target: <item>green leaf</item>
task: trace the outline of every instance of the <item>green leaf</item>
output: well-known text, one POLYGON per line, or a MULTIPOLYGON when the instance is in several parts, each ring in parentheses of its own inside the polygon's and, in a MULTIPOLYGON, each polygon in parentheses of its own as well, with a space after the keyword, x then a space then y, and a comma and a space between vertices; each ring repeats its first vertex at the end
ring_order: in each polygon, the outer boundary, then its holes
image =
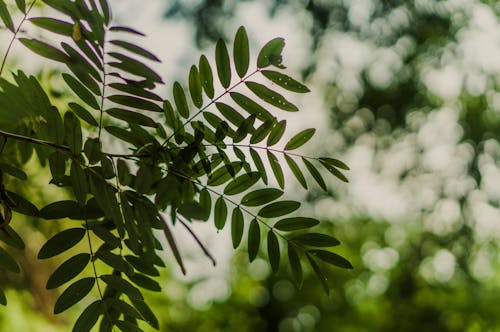
POLYGON ((102 10, 104 18, 104 22, 106 26, 108 25, 111 19, 111 10, 107 0, 99 0, 100 2, 100 6, 102 10))
POLYGON ((322 163, 322 164, 329 172, 342 181, 347 183, 349 182, 346 176, 343 174, 336 168, 331 164, 323 162, 322 163))
POLYGON ((300 259, 296 250, 294 246, 289 242, 288 245, 288 259, 289 261, 292 274, 296 283, 299 288, 301 287, 303 280, 302 265, 301 267, 300 259))
POLYGON ((240 208, 239 207, 235 207, 232 213, 231 230, 231 235, 233 247, 235 249, 238 247, 241 241, 243 235, 244 227, 244 220, 242 212, 240 208))
POLYGON ((142 110, 160 113, 163 112, 163 109, 153 102, 145 99, 127 95, 112 95, 107 97, 107 99, 117 104, 129 107, 136 110, 142 110))
POLYGON ((200 80, 204 90, 207 96, 211 99, 213 99, 214 95, 213 76, 211 68, 209 63, 205 55, 201 55, 199 61, 199 70, 200 80))
POLYGON ((66 112, 64 116, 65 140, 73 154, 78 155, 81 153, 82 145, 82 131, 80 126, 80 122, 72 112, 66 112))
POLYGON ((112 253, 107 250, 99 250, 95 253, 95 257, 99 259, 106 264, 114 269, 123 273, 130 277, 134 272, 132 266, 125 261, 122 256, 112 253))
POLYGON ((25 0, 15 0, 17 7, 21 12, 26 13, 26 4, 25 0))
POLYGON ((265 218, 273 218, 282 216, 293 212, 300 208, 300 203, 295 201, 291 201, 280 201, 268 204, 259 211, 258 215, 265 218))
POLYGON ((315 247, 330 247, 339 245, 340 241, 335 238, 325 234, 319 233, 306 233, 300 234, 295 236, 291 238, 293 241, 303 245, 315 247))
POLYGON ((230 60, 227 48, 225 42, 221 39, 219 39, 216 44, 215 57, 217 70, 220 82, 222 86, 226 89, 229 87, 231 80, 231 75, 230 60))
POLYGON ((202 91, 202 85, 201 85, 199 73, 197 68, 193 65, 190 70, 189 77, 189 89, 193 103, 197 108, 201 108, 203 104, 202 91))
POLYGON ((261 206, 277 199, 282 196, 284 192, 278 189, 270 188, 266 188, 264 189, 259 189, 249 193, 244 196, 241 201, 241 204, 245 206, 261 206))
POLYGON ((161 62, 159 58, 154 55, 154 54, 143 48, 131 43, 121 40, 111 40, 110 43, 114 45, 118 46, 124 49, 141 56, 153 61, 157 62, 161 62))
POLYGON ((327 191, 326 183, 321 175, 314 165, 305 158, 303 156, 302 160, 308 170, 313 177, 321 188, 325 191, 327 191))
POLYGON ((324 250, 308 250, 307 252, 316 257, 327 263, 341 268, 348 269, 353 269, 353 267, 350 262, 341 256, 337 254, 324 250))
POLYGON ((149 86, 154 86, 155 83, 163 83, 161 77, 153 70, 149 67, 143 63, 139 61, 119 53, 114 52, 107 53, 112 57, 116 59, 121 62, 108 62, 110 66, 124 71, 130 74, 138 76, 145 78, 149 86))
POLYGON ((210 214, 210 210, 207 210, 206 208, 195 202, 189 202, 185 203, 182 203, 178 208, 177 212, 185 217, 200 220, 207 220, 210 214))
POLYGON ((20 268, 19 266, 13 257, 6 251, 1 247, 0 248, 0 268, 1 268, 14 273, 18 273, 20 272, 20 268))
POLYGON ((311 256, 309 253, 306 253, 306 258, 307 256, 308 261, 323 287, 323 288, 328 296, 329 294, 329 288, 326 277, 321 270, 316 262, 311 256))
POLYGON ((258 253, 260 244, 260 228, 258 223, 256 219, 253 219, 250 224, 248 236, 248 249, 249 261, 252 262, 256 257, 258 253))
POLYGON ((90 163, 91 164, 95 164, 101 160, 102 158, 101 147, 101 143, 99 139, 97 138, 88 138, 85 143, 84 146, 84 152, 90 163))
POLYGON ((150 100, 162 102, 163 98, 158 95, 157 94, 147 90, 139 84, 132 81, 128 81, 127 83, 110 83, 108 86, 119 91, 124 92, 128 94, 150 100))
POLYGON ((112 26, 111 28, 110 26, 110 31, 119 32, 129 33, 132 34, 144 37, 145 35, 145 34, 135 29, 125 26, 112 26))
POLYGON ((159 292, 161 291, 161 287, 157 282, 150 278, 144 275, 137 273, 134 274, 129 276, 129 279, 134 283, 139 286, 143 288, 152 291, 159 292))
POLYGON ((242 124, 245 119, 242 115, 229 105, 223 103, 217 102, 215 105, 219 111, 227 120, 233 124, 238 127, 242 124))
POLYGON ((56 269, 49 278, 46 285, 46 289, 53 289, 58 287, 69 281, 80 274, 85 268, 88 264, 90 260, 90 254, 84 253, 75 255, 67 260, 56 269))
POLYGON ((127 261, 129 263, 138 271, 151 276, 158 276, 160 275, 158 270, 156 269, 152 263, 151 264, 146 260, 141 257, 134 256, 130 255, 126 255, 125 258, 127 261))
POLYGON ((266 137, 270 132, 274 125, 274 121, 265 121, 258 127, 252 135, 250 140, 250 144, 256 144, 260 142, 266 138, 266 137))
POLYGON ((73 160, 71 164, 70 174, 70 178, 72 186, 73 191, 75 195, 77 201, 81 207, 85 206, 86 199, 88 191, 88 184, 86 174, 77 161, 73 160))
POLYGON ((287 218, 279 220, 273 227, 281 231, 294 231, 313 227, 321 223, 317 220, 312 218, 304 217, 293 217, 291 218, 287 218))
POLYGON ((245 29, 242 25, 237 31, 235 38, 233 52, 235 68, 240 78, 243 78, 247 72, 249 65, 249 46, 248 37, 245 29))
POLYGON ((39 211, 37 207, 23 197, 13 192, 6 190, 7 195, 14 201, 15 205, 13 209, 12 210, 21 214, 29 216, 38 217, 39 213, 39 211))
POLYGON ((242 166, 240 162, 233 162, 230 164, 221 166, 210 175, 208 180, 207 183, 209 186, 217 186, 222 184, 228 181, 232 178, 231 172, 231 168, 234 173, 234 174, 238 173, 241 169, 242 166))
POLYGON ((258 152, 251 148, 250 149, 250 154, 255 166, 257 170, 260 174, 264 184, 268 183, 267 173, 262 160, 258 152))
POLYGON ((87 231, 83 228, 71 228, 58 233, 51 238, 43 245, 38 254, 38 259, 45 259, 53 257, 73 247, 80 242, 85 235, 87 231))
POLYGON ((289 112, 296 112, 300 110, 294 105, 287 100, 280 94, 272 90, 261 84, 254 82, 248 81, 244 83, 253 93, 264 101, 276 107, 289 112))
POLYGON ((4 174, 8 174, 21 180, 27 180, 27 178, 28 178, 26 174, 23 170, 16 167, 12 165, 4 163, 0 163, 0 170, 4 172, 4 174))
POLYGON ((272 230, 269 230, 267 237, 267 245, 269 260, 272 270, 275 274, 278 271, 280 262, 280 249, 278 240, 275 234, 272 230))
POLYGON ((303 174, 296 162, 292 159, 289 155, 285 154, 285 159, 290 169, 294 175, 295 177, 302 186, 303 188, 307 190, 308 188, 307 183, 303 174))
POLYGON ((131 300, 131 301, 133 305, 140 313, 146 322, 152 327, 158 330, 159 328, 159 323, 156 317, 153 312, 145 302, 141 300, 139 300, 133 299, 135 300, 131 300))
POLYGON ((235 195, 240 193, 246 190, 255 184, 260 178, 260 174, 257 172, 250 172, 252 173, 247 173, 239 176, 233 180, 225 187, 224 192, 225 195, 235 195))
POLYGON ((35 17, 28 20, 35 25, 41 28, 45 29, 54 33, 66 36, 72 36, 73 30, 73 24, 68 22, 52 18, 44 17, 35 17))
POLYGON ((230 97, 241 107, 250 114, 255 115, 259 120, 264 121, 274 120, 274 118, 271 113, 270 113, 264 108, 260 105, 244 95, 240 93, 236 92, 230 92, 230 97))
POLYGON ((302 131, 297 134, 291 138, 285 146, 284 150, 293 150, 298 148, 308 142, 313 136, 316 130, 317 129, 311 128, 302 131))
POLYGON ((115 324, 121 331, 126 332, 143 332, 143 330, 136 325, 133 324, 133 323, 126 321, 119 320, 115 322, 115 324))
POLYGON ((156 128, 157 126, 156 122, 151 118, 140 113, 123 109, 117 108, 113 108, 106 110, 106 113, 115 118, 125 121, 129 123, 149 127, 156 128))
POLYGON ((272 170, 279 185, 282 190, 284 187, 284 175, 281 167, 277 158, 272 152, 268 150, 267 152, 267 156, 272 170))
POLYGON ((6 232, 0 232, 0 240, 10 246, 19 250, 24 250, 25 246, 25 244, 21 237, 19 235, 11 226, 6 226, 8 227, 4 228, 6 232))
POLYGON ((122 300, 115 298, 110 298, 106 300, 106 301, 109 306, 125 316, 136 319, 141 319, 141 316, 139 312, 133 307, 129 304, 125 302, 122 300))
POLYGON ((227 206, 224 197, 220 196, 217 200, 215 204, 214 211, 214 220, 216 228, 219 230, 223 229, 225 225, 227 217, 227 206))
POLYGON ((66 63, 69 61, 69 57, 65 53, 54 47, 37 39, 19 38, 19 41, 25 46, 35 53, 43 57, 59 62, 66 63))
POLYGON ((101 300, 97 300, 85 308, 76 321, 73 327, 72 332, 90 332, 93 327, 98 321, 100 315, 104 314, 105 310, 104 306, 102 304, 101 300))
POLYGON ((112 223, 109 222, 96 222, 89 227, 95 235, 103 241, 109 249, 114 248, 121 247, 121 239, 116 236, 108 229, 108 225, 112 223))
POLYGON ((61 313, 81 300, 91 291, 95 283, 95 279, 92 277, 84 278, 77 281, 68 287, 59 297, 54 306, 54 314, 61 313))
POLYGON ((5 3, 3 0, 0 0, 0 18, 1 18, 5 25, 10 31, 15 32, 15 28, 11 16, 5 3))
POLYGON ((307 87, 289 76, 279 72, 267 70, 262 70, 261 72, 263 75, 274 83, 282 87, 283 88, 293 92, 302 93, 306 93, 310 91, 307 87))
POLYGON ((282 52, 285 45, 285 42, 283 38, 275 38, 270 41, 263 47, 259 53, 257 61, 257 68, 264 68, 272 65, 279 68, 286 68, 282 64, 282 52))
POLYGON ((7 299, 3 290, 0 287, 0 305, 5 305, 3 306, 7 305, 7 299))
POLYGON ((58 219, 74 217, 72 216, 79 211, 79 205, 75 201, 65 200, 64 201, 60 201, 48 204, 40 210, 40 217, 49 220, 54 219, 58 219))
POLYGON ((189 108, 186 97, 184 91, 184 90, 180 84, 181 83, 175 82, 173 88, 173 94, 175 103, 177 110, 182 117, 187 118, 189 117, 189 108))
POLYGON ((103 275, 99 278, 102 280, 110 287, 126 295, 130 300, 135 299, 142 300, 144 299, 139 289, 133 285, 128 281, 118 276, 114 275, 103 275))
POLYGON ((272 129, 271 130, 268 137, 266 145, 269 147, 274 145, 277 144, 282 137, 285 131, 286 127, 286 120, 281 120, 280 122, 276 123, 272 129))
POLYGON ((80 105, 76 103, 70 103, 68 104, 72 111, 81 119, 93 126, 98 127, 99 125, 95 119, 90 112, 80 105))

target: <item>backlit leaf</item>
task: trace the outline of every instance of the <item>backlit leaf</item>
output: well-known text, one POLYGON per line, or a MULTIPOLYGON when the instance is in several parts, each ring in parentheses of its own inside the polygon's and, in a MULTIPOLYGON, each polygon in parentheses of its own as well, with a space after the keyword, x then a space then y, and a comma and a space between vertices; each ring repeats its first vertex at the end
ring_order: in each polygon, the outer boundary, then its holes
POLYGON ((157 282, 150 278, 144 275, 137 273, 134 274, 129 276, 129 278, 132 282, 141 287, 148 290, 157 292, 161 291, 161 287, 157 282))
POLYGON ((0 248, 0 268, 14 273, 18 273, 20 272, 20 268, 19 266, 12 256, 5 250, 1 247, 0 248))
POLYGON ((124 109, 116 108, 112 108, 107 110, 106 109, 106 113, 116 118, 127 122, 133 124, 150 127, 154 128, 158 126, 153 119, 138 112, 130 111, 124 109))
POLYGON ((323 190, 327 191, 326 183, 325 182, 322 176, 313 164, 303 157, 302 160, 308 170, 312 176, 323 190))
POLYGON ((30 22, 37 26, 52 32, 66 36, 71 36, 73 29, 73 24, 65 21, 59 20, 54 18, 42 17, 36 17, 28 19, 30 22))
POLYGON ((11 16, 5 3, 4 0, 0 0, 0 17, 5 25, 10 31, 15 32, 15 28, 11 16))
POLYGON ((127 95, 112 95, 107 97, 107 99, 117 104, 127 106, 137 110, 142 110, 161 113, 163 109, 153 102, 145 99, 127 95))
POLYGON ((131 52, 156 62, 162 62, 154 54, 143 48, 131 43, 121 40, 111 40, 110 43, 114 45, 118 46, 131 52))
POLYGON ((126 295, 130 300, 134 299, 143 300, 143 297, 139 289, 133 285, 128 281, 118 276, 114 275, 103 275, 99 278, 103 281, 110 287, 126 295))
POLYGON ((329 287, 327 283, 327 279, 316 262, 313 258, 309 253, 306 253, 306 256, 311 267, 318 278, 324 289, 327 295, 329 294, 329 287))
POLYGON ((97 322, 100 316, 105 313, 105 309, 101 301, 97 300, 85 308, 76 321, 73 327, 72 332, 89 332, 97 322))
POLYGON ((326 234, 318 233, 303 233, 305 234, 300 234, 293 237, 292 236, 292 240, 302 245, 317 247, 330 247, 339 245, 340 241, 335 238, 330 236, 326 234))
POLYGON ((332 174, 339 179, 344 182, 349 182, 346 176, 343 174, 335 167, 331 164, 323 162, 322 161, 323 166, 332 174))
POLYGON ((80 105, 76 103, 70 103, 68 104, 73 112, 81 119, 93 126, 98 127, 99 125, 95 119, 90 112, 80 105))
POLYGON ((262 121, 266 121, 273 120, 274 118, 271 113, 270 113, 264 108, 260 105, 246 96, 240 93, 236 92, 230 92, 231 98, 242 108, 250 114, 255 115, 258 119, 262 121))
POLYGON ((84 171, 79 164, 74 159, 71 164, 70 175, 71 182, 73 191, 75 195, 77 201, 81 207, 85 206, 86 198, 88 191, 88 184, 86 175, 84 171))

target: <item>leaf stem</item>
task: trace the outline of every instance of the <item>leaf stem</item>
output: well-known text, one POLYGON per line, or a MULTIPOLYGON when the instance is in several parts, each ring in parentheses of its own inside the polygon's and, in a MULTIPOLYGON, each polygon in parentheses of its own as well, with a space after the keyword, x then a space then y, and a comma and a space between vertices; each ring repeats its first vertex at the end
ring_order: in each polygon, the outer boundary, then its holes
POLYGON ((193 231, 187 224, 187 223, 178 216, 177 215, 177 220, 181 223, 192 236, 206 256, 212 261, 213 266, 216 266, 216 261, 213 257, 205 247, 201 241, 198 237, 193 231))
POLYGON ((17 140, 26 141, 35 144, 42 145, 65 151, 71 152, 70 148, 68 146, 62 145, 57 144, 53 142, 42 140, 31 137, 16 134, 7 132, 2 130, 0 130, 0 136, 3 136, 7 138, 11 138, 17 140))

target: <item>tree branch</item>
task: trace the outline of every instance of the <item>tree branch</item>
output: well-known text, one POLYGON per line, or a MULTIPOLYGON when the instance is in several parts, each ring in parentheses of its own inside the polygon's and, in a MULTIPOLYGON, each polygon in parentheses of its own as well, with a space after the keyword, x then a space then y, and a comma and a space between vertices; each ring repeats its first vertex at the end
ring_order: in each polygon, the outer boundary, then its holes
POLYGON ((70 148, 68 146, 62 145, 57 144, 53 142, 47 141, 42 140, 31 137, 15 134, 7 132, 0 130, 0 136, 13 139, 18 140, 26 141, 31 143, 50 147, 57 149, 66 151, 71 152, 70 148))

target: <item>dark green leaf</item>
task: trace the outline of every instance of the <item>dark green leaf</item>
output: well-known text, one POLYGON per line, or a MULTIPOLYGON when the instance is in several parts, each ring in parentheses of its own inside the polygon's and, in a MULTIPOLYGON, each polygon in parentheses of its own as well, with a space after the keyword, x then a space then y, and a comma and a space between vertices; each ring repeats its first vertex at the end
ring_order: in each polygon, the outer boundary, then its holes
POLYGON ((353 267, 350 262, 341 256, 337 254, 324 250, 308 250, 308 254, 309 253, 327 263, 341 268, 348 269, 353 269, 353 267))
POLYGON ((214 211, 214 220, 216 228, 219 230, 223 229, 225 225, 227 217, 227 206, 225 200, 223 196, 222 196, 217 199, 217 200, 215 204, 214 211))
POLYGON ((279 68, 286 68, 282 64, 282 52, 285 45, 285 42, 283 38, 275 38, 270 41, 263 47, 259 53, 257 61, 257 68, 263 68, 268 67, 270 64, 279 68))
POLYGON ((141 287, 145 289, 157 292, 161 292, 161 288, 160 286, 157 282, 150 278, 144 275, 137 273, 134 274, 129 276, 129 278, 132 282, 141 287))
POLYGON ((58 233, 51 238, 43 245, 38 254, 38 259, 45 259, 50 258, 59 254, 73 247, 80 242, 85 235, 87 231, 83 228, 70 228, 72 229, 67 229, 58 233))
POLYGON ((258 213, 259 216, 266 218, 273 218, 282 216, 293 212, 300 208, 300 203, 295 201, 280 201, 271 203, 262 208, 258 213))
POLYGON ((144 99, 132 96, 126 95, 114 95, 107 97, 110 101, 114 102, 114 103, 130 107, 137 110, 142 110, 154 112, 163 112, 163 109, 155 103, 151 101, 144 99))
POLYGON ((88 264, 90 260, 90 254, 82 253, 83 254, 78 254, 72 257, 67 260, 56 269, 49 278, 46 285, 46 289, 51 289, 56 288, 60 286, 69 281, 80 274, 85 268, 88 264))
POLYGON ((328 164, 334 167, 346 170, 350 170, 349 166, 348 166, 343 162, 337 159, 326 157, 320 157, 322 158, 317 158, 324 164, 328 164))
POLYGON ((112 26, 111 28, 110 26, 110 31, 119 32, 123 32, 145 37, 145 34, 139 31, 129 27, 125 26, 112 26))
POLYGON ((93 126, 98 127, 99 125, 95 119, 90 112, 80 105, 76 103, 70 103, 68 104, 71 109, 76 115, 89 124, 93 126))
POLYGON ((126 321, 119 320, 115 322, 115 324, 121 331, 126 332, 143 332, 143 330, 136 325, 133 324, 133 323, 126 321))
POLYGON ((308 188, 307 183, 303 174, 296 162, 292 159, 289 155, 285 154, 285 159, 288 165, 295 177, 302 186, 303 188, 307 190, 308 188))
POLYGON ((264 121, 273 121, 275 117, 264 108, 260 105, 244 95, 240 93, 236 92, 230 92, 231 98, 241 107, 250 114, 254 114, 259 120, 264 121))
POLYGON ((238 247, 241 241, 243 235, 244 227, 244 220, 242 212, 240 208, 239 207, 235 207, 232 213, 231 230, 231 235, 233 247, 235 249, 238 247))
POLYGON ((79 211, 79 206, 76 201, 65 200, 64 201, 60 201, 48 204, 40 210, 40 217, 48 220, 53 219, 60 219, 64 218, 71 217, 79 211))
POLYGON ((90 164, 94 164, 98 162, 102 159, 101 147, 101 143, 99 139, 97 138, 90 138, 88 139, 87 139, 84 145, 84 152, 90 163, 90 164))
POLYGON ((330 247, 339 245, 341 243, 337 239, 328 235, 319 233, 306 233, 304 234, 300 234, 293 237, 292 236, 292 240, 300 244, 308 246, 319 247, 330 247))
POLYGON ((202 85, 201 85, 199 73, 197 68, 193 65, 190 70, 189 77, 189 89, 193 103, 197 108, 201 108, 203 104, 202 91, 202 85))
POLYGON ((207 184, 210 186, 217 186, 222 184, 228 181, 232 178, 230 169, 232 168, 233 173, 237 173, 241 170, 241 166, 242 167, 240 162, 233 162, 233 163, 226 165, 224 165, 220 167, 212 173, 208 180, 207 184))
POLYGON ((239 127, 245 119, 242 115, 229 105, 222 103, 218 102, 217 101, 216 106, 220 113, 230 122, 236 126, 239 127))
POLYGON ((73 24, 60 20, 52 18, 44 17, 35 17, 28 20, 35 25, 42 28, 52 32, 66 36, 72 36, 73 30, 73 24))
POLYGON ((217 70, 220 82, 222 86, 226 89, 229 87, 231 80, 231 75, 230 60, 227 48, 225 43, 222 39, 218 39, 216 46, 215 57, 217 70))
POLYGON ((251 139, 250 140, 250 144, 256 144, 260 142, 266 138, 266 137, 270 132, 273 127, 274 123, 274 121, 265 121, 258 127, 252 135, 251 139))
POLYGON ((181 83, 175 82, 173 88, 173 94, 175 103, 177 110, 182 117, 187 118, 189 117, 189 108, 186 97, 184 91, 184 90, 180 84, 181 83))
POLYGON ((234 62, 236 70, 240 78, 243 78, 247 71, 249 66, 249 46, 248 37, 245 29, 242 25, 238 30, 235 36, 234 46, 233 50, 234 62))
POLYGON ((300 259, 296 250, 294 246, 289 242, 288 245, 288 257, 292 274, 297 285, 300 288, 302 284, 303 280, 302 268, 301 266, 300 259))
POLYGON ((0 268, 1 268, 14 273, 18 273, 20 272, 20 268, 19 266, 13 257, 6 251, 1 247, 0 248, 0 268))
POLYGON ((77 161, 73 160, 71 166, 70 173, 70 177, 73 191, 75 195, 77 201, 81 207, 85 206, 86 199, 88 191, 88 184, 86 174, 77 161))
POLYGON ((151 118, 140 113, 123 109, 117 108, 112 108, 107 110, 106 109, 106 113, 116 118, 127 122, 128 123, 155 128, 157 125, 155 121, 151 118))
POLYGON ((35 53, 41 56, 59 62, 66 63, 70 60, 67 55, 58 49, 48 44, 36 39, 20 38, 19 37, 19 41, 28 48, 35 53))
POLYGON ((116 236, 107 228, 107 224, 111 224, 112 223, 107 223, 105 224, 101 222, 97 222, 89 227, 91 228, 93 233, 104 242, 105 242, 107 247, 110 248, 114 248, 121 247, 121 239, 116 236))
POLYGON ((22 250, 25 248, 25 244, 21 237, 19 235, 11 226, 6 226, 8 227, 4 228, 5 232, 0 232, 0 240, 5 243, 12 247, 17 249, 22 250))
POLYGON ((133 305, 140 313, 146 322, 152 327, 158 330, 159 328, 159 323, 156 317, 153 312, 145 302, 141 300, 133 300, 131 301, 133 305))
POLYGON ((142 77, 146 79, 149 83, 148 86, 154 86, 154 83, 163 83, 161 77, 153 70, 149 67, 143 63, 139 61, 119 53, 112 52, 107 53, 114 58, 121 62, 109 62, 108 64, 113 67, 124 71, 130 74, 142 77))
POLYGON ((110 83, 109 86, 114 89, 134 96, 161 102, 164 100, 157 94, 147 90, 143 87, 138 84, 128 80, 128 84, 122 83, 110 83))
POLYGON ((111 10, 107 0, 99 0, 100 2, 100 6, 102 10, 104 18, 105 25, 108 25, 110 21, 111 17, 111 10))
POLYGON ((81 153, 82 145, 82 132, 80 122, 72 112, 66 112, 64 116, 65 140, 73 154, 78 155, 81 153))
POLYGON ((238 194, 246 190, 255 184, 260 178, 260 174, 257 172, 250 172, 252 173, 247 173, 237 177, 233 180, 225 187, 224 192, 225 195, 233 195, 238 194))
POLYGON ((329 288, 326 277, 321 270, 316 262, 311 256, 308 252, 306 256, 314 272, 320 281, 327 295, 329 295, 329 288))
POLYGON ((253 219, 250 224, 248 236, 248 249, 249 261, 252 262, 257 256, 259 250, 260 242, 260 228, 258 223, 256 219, 253 219))
POLYGON ((95 257, 99 259, 109 266, 120 272, 124 273, 130 277, 134 272, 132 266, 125 261, 122 256, 112 253, 107 250, 99 250, 95 253, 95 257))
POLYGON ((302 160, 308 170, 313 177, 321 188, 326 191, 327 191, 326 183, 325 183, 323 178, 319 172, 314 165, 305 158, 303 156, 302 160))
POLYGON ((206 209, 206 208, 195 202, 189 202, 179 205, 177 212, 185 217, 200 220, 207 220, 209 216, 210 212, 211 211, 206 209))
POLYGON ((15 205, 13 209, 12 210, 19 213, 24 215, 38 217, 39 213, 39 211, 37 207, 23 197, 13 192, 7 190, 6 192, 10 199, 14 201, 15 205))
POLYGON ((307 87, 290 77, 282 73, 274 71, 266 70, 262 70, 261 73, 267 78, 276 84, 287 90, 294 92, 301 93, 305 93, 311 91, 307 87))
POLYGON ((143 48, 131 43, 121 40, 111 40, 110 43, 123 48, 131 52, 144 57, 150 60, 158 62, 162 62, 154 54, 143 48))
POLYGON ((204 90, 206 94, 211 100, 214 96, 213 77, 213 76, 211 68, 209 63, 207 59, 204 55, 202 55, 199 60, 199 70, 200 80, 204 90))
POLYGON ((15 32, 15 28, 11 16, 5 3, 3 0, 0 0, 0 18, 1 18, 5 25, 10 31, 15 32))
POLYGON ((286 120, 281 120, 280 122, 276 123, 270 132, 266 143, 268 147, 272 146, 279 142, 279 141, 282 137, 285 131, 286 127, 286 120))
POLYGON ((84 278, 77 281, 68 287, 59 297, 54 306, 54 314, 60 313, 64 311, 78 302, 86 296, 92 289, 95 283, 95 279, 92 277, 84 278))
POLYGON ((270 202, 282 196, 284 192, 278 189, 270 188, 266 188, 264 189, 259 189, 249 193, 244 196, 241 201, 241 204, 247 206, 261 206, 270 202))
POLYGON ((253 150, 255 149, 250 148, 250 154, 257 170, 259 172, 264 183, 265 184, 269 183, 268 182, 267 173, 261 158, 257 151, 253 150))
POLYGON ((269 260, 272 270, 275 274, 278 271, 280 262, 280 249, 278 240, 275 234, 272 230, 269 230, 267 237, 267 245, 269 260))
POLYGON ((125 258, 127 261, 129 263, 138 271, 151 276, 160 276, 159 271, 155 268, 153 264, 149 264, 148 261, 140 257, 130 255, 126 255, 125 258))
POLYGON ((2 163, 0 163, 0 170, 4 172, 4 174, 8 174, 21 180, 27 180, 27 176, 25 172, 23 170, 16 167, 10 164, 2 163))
POLYGON ((311 128, 302 131, 297 134, 289 140, 284 149, 285 150, 293 150, 298 148, 308 142, 313 136, 316 130, 317 129, 311 128))
POLYGON ((3 290, 0 287, 0 305, 5 305, 3 306, 7 305, 7 299, 3 290))
POLYGON ((89 332, 98 321, 100 315, 104 314, 105 310, 104 306, 102 304, 101 300, 97 300, 91 304, 87 307, 85 309, 78 318, 75 323, 73 327, 72 332, 89 332))
POLYGON ((332 174, 339 179, 344 182, 349 182, 346 176, 340 172, 337 168, 328 163, 322 162, 323 166, 332 174))
POLYGON ((282 190, 284 187, 284 177, 282 169, 277 158, 272 152, 268 150, 267 153, 268 159, 272 170, 279 185, 282 190))
POLYGON ((291 112, 295 112, 299 111, 298 108, 287 100, 280 94, 272 90, 261 84, 254 82, 247 81, 245 83, 248 88, 256 95, 264 101, 270 104, 283 110, 291 112))
POLYGON ((321 223, 317 220, 312 218, 304 217, 293 217, 291 218, 287 218, 279 220, 273 227, 281 231, 294 231, 313 227, 321 223))
POLYGON ((21 12, 26 13, 26 4, 25 0, 15 0, 16 2, 17 7, 21 12))
POLYGON ((126 280, 118 276, 114 275, 104 275, 99 277, 110 287, 126 295, 130 300, 134 299, 143 300, 143 297, 139 289, 134 286, 126 280))

